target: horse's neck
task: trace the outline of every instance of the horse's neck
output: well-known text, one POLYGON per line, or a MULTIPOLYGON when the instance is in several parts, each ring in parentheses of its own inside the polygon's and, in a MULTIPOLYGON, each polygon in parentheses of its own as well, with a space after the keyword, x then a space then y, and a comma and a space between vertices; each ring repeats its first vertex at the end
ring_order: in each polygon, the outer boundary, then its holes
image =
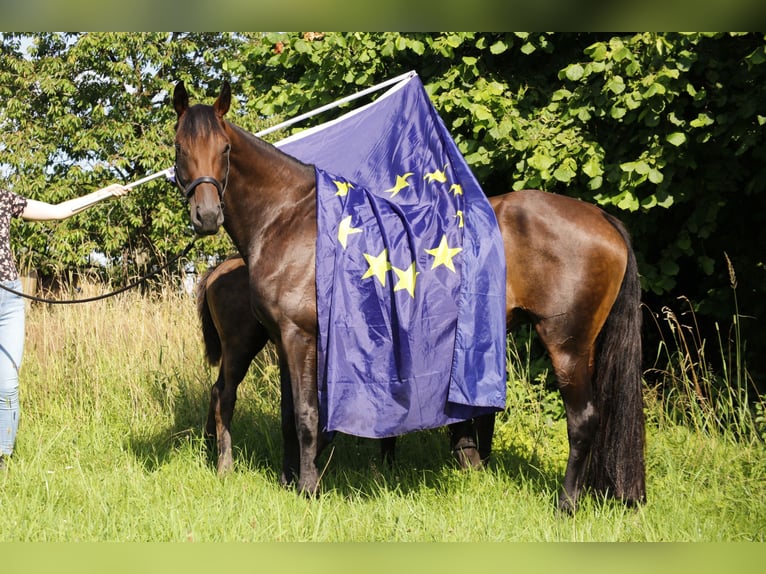
POLYGON ((227 123, 226 127, 231 143, 231 156, 235 169, 249 180, 247 184, 253 184, 259 191, 260 198, 268 205, 274 205, 281 201, 288 202, 293 201, 312 191, 315 182, 313 166, 309 166, 286 154, 271 144, 266 142, 233 124, 227 123))
POLYGON ((231 144, 230 161, 230 176, 224 200, 226 207, 225 228, 241 252, 250 246, 253 238, 268 228, 279 226, 281 221, 294 221, 294 217, 285 215, 294 213, 298 205, 309 205, 315 211, 315 176, 313 167, 300 162, 268 143, 231 124, 227 124, 227 130, 231 144))

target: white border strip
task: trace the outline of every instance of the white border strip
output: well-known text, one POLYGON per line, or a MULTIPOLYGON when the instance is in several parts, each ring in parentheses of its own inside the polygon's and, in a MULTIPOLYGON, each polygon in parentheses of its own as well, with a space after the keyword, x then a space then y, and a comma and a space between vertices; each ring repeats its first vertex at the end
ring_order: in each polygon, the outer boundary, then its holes
POLYGON ((378 84, 336 101, 271 127, 253 134, 258 137, 274 132, 334 108, 394 84, 403 83, 409 80, 417 75, 415 71, 411 71, 378 84))

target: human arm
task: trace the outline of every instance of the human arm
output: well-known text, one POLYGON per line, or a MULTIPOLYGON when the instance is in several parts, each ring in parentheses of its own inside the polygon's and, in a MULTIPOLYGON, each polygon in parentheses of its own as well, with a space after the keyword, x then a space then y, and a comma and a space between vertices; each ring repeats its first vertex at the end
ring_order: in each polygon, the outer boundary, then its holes
POLYGON ((114 184, 98 190, 86 195, 56 204, 52 204, 45 202, 29 199, 27 200, 27 204, 21 214, 22 219, 39 221, 48 220, 62 220, 82 211, 109 197, 116 196, 122 196, 128 192, 130 189, 119 184, 114 184))

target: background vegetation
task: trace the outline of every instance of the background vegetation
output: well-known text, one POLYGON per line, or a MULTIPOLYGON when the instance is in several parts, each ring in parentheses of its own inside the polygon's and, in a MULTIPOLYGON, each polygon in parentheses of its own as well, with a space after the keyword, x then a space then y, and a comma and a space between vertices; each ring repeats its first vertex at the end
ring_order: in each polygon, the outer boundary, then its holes
MULTIPOLYGON (((652 327, 667 307, 688 328, 690 311, 708 348, 721 336, 729 342, 728 319, 738 311, 748 372, 763 392, 766 369, 766 340, 761 323, 766 312, 764 253, 766 242, 766 149, 763 126, 766 121, 766 44, 763 33, 362 33, 172 33, 0 34, 0 167, 6 187, 30 197, 54 201, 115 181, 129 182, 172 165, 173 112, 168 99, 176 81, 183 79, 197 99, 211 102, 224 78, 231 80, 237 101, 230 118, 252 132, 407 71, 416 69, 488 195, 532 186, 596 202, 625 221, 633 235, 641 271, 651 352, 662 336, 652 327), (738 309, 729 289, 729 264, 738 278, 738 309)), ((190 234, 181 199, 169 183, 145 184, 127 198, 57 225, 25 225, 13 231, 16 258, 48 279, 81 270, 94 250, 103 251, 116 265, 108 271, 117 284, 180 251, 190 234)), ((192 262, 203 269, 210 255, 227 254, 232 249, 224 233, 200 243, 192 262)), ((285 130, 266 139, 289 135, 285 130)))
MULTIPOLYGON (((559 396, 545 387, 546 367, 527 352, 531 341, 523 335, 509 347, 508 408, 498 419, 493 461, 485 472, 460 472, 452 464, 444 429, 409 434, 398 441, 398 464, 392 469, 380 464, 376 441, 339 435, 321 460, 323 496, 310 501, 278 486, 281 452, 277 370, 268 346, 241 386, 233 427, 235 470, 219 479, 202 435, 210 387, 218 372, 204 364, 193 300, 168 287, 150 297, 131 291, 112 299, 81 306, 30 305, 21 389, 22 415, 17 449, 0 479, 0 542, 118 541, 125 542, 316 541, 330 542, 533 541, 766 541, 766 450, 759 436, 765 428, 750 412, 733 410, 725 399, 714 403, 697 400, 692 379, 678 374, 665 398, 647 388, 647 504, 635 510, 586 496, 576 516, 557 516, 554 507, 568 452, 559 396)), ((598 563, 605 551, 588 549, 587 556, 570 557, 565 566, 598 563)), ((215 546, 211 551, 220 561, 237 548, 215 546)), ((40 560, 26 546, 18 565, 40 560)), ((664 547, 662 565, 677 558, 670 547, 664 547)), ((546 558, 558 548, 532 548, 546 558)), ((57 556, 56 546, 43 549, 41 555, 57 556)), ((139 558, 127 556, 120 563, 133 563, 139 558)), ((747 391, 732 383, 732 393, 747 391)), ((261 560, 260 554, 238 564, 261 560)), ((480 545, 469 548, 483 555, 480 545)), ((342 563, 351 559, 344 549, 342 563)), ((690 565, 685 559, 676 568, 690 565)))

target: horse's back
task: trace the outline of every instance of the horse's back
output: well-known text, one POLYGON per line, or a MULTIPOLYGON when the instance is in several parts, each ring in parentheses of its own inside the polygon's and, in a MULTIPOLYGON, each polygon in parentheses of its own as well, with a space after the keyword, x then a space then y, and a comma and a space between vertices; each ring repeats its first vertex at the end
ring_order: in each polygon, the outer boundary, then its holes
POLYGON ((573 313, 606 317, 619 291, 628 258, 628 247, 615 224, 604 211, 593 205, 573 198, 537 190, 522 190, 490 198, 504 242, 507 270, 507 314, 510 327, 525 315, 533 321, 559 316, 568 316, 574 320, 573 313))

